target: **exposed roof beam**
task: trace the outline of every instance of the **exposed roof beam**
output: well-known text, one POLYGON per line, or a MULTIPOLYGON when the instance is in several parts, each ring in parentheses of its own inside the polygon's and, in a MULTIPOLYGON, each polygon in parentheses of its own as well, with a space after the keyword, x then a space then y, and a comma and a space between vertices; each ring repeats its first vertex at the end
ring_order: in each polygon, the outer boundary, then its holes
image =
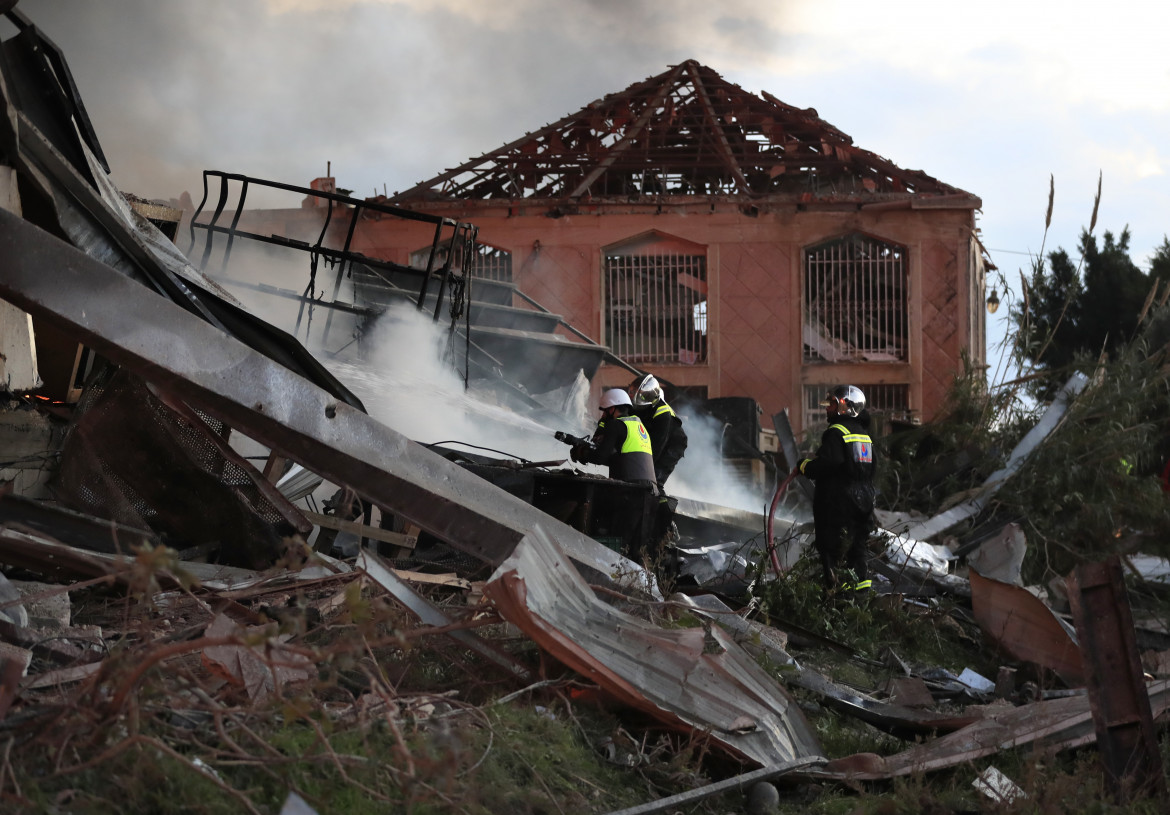
POLYGON ((716 143, 725 160, 727 167, 734 177, 740 192, 746 195, 752 192, 732 151, 702 79, 699 74, 697 64, 693 62, 688 62, 687 67, 697 94, 701 101, 706 119, 711 132, 715 135, 716 143))
POLYGON ((625 135, 609 152, 606 158, 600 162, 568 196, 569 199, 579 199, 591 186, 617 159, 627 149, 637 135, 641 133, 665 97, 670 93, 687 63, 683 63, 675 67, 667 82, 663 83, 658 92, 647 105, 642 114, 631 128, 627 130, 625 135))

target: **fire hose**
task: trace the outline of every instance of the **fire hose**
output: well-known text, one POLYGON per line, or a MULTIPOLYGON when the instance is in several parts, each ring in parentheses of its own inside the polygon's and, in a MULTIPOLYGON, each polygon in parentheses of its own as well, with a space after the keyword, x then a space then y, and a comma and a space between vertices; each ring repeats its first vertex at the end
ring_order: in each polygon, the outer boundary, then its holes
POLYGON ((766 520, 767 551, 775 573, 778 579, 783 571, 780 565, 773 536, 773 522, 776 509, 781 497, 799 472, 798 468, 794 468, 778 486, 772 498, 766 520))

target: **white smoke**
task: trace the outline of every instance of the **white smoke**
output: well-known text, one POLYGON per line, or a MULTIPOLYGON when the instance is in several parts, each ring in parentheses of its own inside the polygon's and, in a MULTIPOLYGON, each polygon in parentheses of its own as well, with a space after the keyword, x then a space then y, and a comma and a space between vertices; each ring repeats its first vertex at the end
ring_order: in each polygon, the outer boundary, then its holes
POLYGON ((447 329, 407 302, 387 310, 362 339, 365 350, 362 358, 344 362, 325 360, 330 370, 360 397, 371 416, 415 441, 498 458, 532 461, 566 460, 570 449, 552 436, 557 429, 581 434, 584 421, 581 413, 587 394, 588 381, 580 374, 575 384, 556 394, 552 394, 547 403, 555 414, 557 403, 578 414, 564 413, 562 425, 553 426, 466 389, 463 379, 452 364, 447 329))
POLYGON ((678 411, 689 441, 686 453, 667 482, 666 491, 672 495, 752 512, 765 512, 772 492, 764 484, 757 488, 752 485, 728 463, 723 454, 725 439, 729 427, 709 415, 688 411, 684 408, 678 411))

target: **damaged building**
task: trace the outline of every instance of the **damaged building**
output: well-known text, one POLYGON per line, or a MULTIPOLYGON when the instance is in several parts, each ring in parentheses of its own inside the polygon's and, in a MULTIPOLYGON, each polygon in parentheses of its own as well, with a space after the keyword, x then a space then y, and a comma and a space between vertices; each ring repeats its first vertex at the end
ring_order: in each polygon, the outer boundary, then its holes
MULTIPOLYGON (((904 662, 892 652, 877 662, 787 620, 765 620, 699 585, 666 597, 659 573, 619 553, 592 511, 623 486, 542 460, 491 459, 423 443, 391 427, 299 337, 339 352, 399 304, 442 326, 465 385, 496 397, 473 421, 524 420, 545 435, 559 391, 623 384, 649 370, 705 402, 747 398, 804 430, 827 383, 857 381, 889 417, 931 417, 965 349, 981 360, 983 260, 973 228, 977 198, 862 151, 812 113, 748 95, 691 61, 399 196, 355 199, 324 177, 308 188, 211 171, 197 218, 117 190, 63 53, 11 6, 0 51, 0 396, 0 723, 15 762, 48 739, 59 806, 84 810, 86 790, 72 776, 119 753, 160 756, 245 812, 311 812, 287 772, 299 762, 384 808, 402 804, 405 789, 450 804, 427 772, 455 786, 511 746, 489 740, 481 755, 443 754, 414 762, 405 729, 451 746, 460 714, 494 738, 486 710, 522 699, 542 723, 557 717, 536 701, 544 691, 584 733, 573 712, 597 701, 645 737, 589 743, 590 758, 633 774, 652 761, 651 733, 701 754, 715 783, 677 774, 624 813, 668 812, 720 794, 767 790, 772 782, 849 788, 968 764, 1014 746, 1057 751, 1099 742, 1117 792, 1164 789, 1153 727, 1170 706, 1170 679, 1144 681, 1119 569, 1080 571, 1068 585, 1072 614, 1059 616, 1017 585, 991 550, 978 563, 1004 580, 951 574, 952 554, 930 540, 981 512, 1087 384, 1076 377, 986 484, 934 518, 880 516, 890 538, 891 584, 925 624, 984 633, 1040 679, 1014 687, 1012 667, 995 679, 904 662), (832 755, 811 718, 830 711, 905 743, 884 751, 832 755), (248 282, 240 238, 269 245, 307 260, 309 279, 248 282), (789 642, 829 648, 889 680, 862 690, 793 657, 789 642), (288 330, 258 317, 227 290, 232 285, 290 305, 288 330), (256 734, 266 704, 309 739, 279 750, 256 734), (475 702, 424 684, 454 666, 478 682, 475 702), (287 211, 244 209, 247 193, 268 186, 303 201, 287 211), (98 589, 84 626, 69 619, 68 599, 98 589), (944 592, 971 602, 973 613, 946 612, 925 602, 944 592), (408 671, 421 653, 438 655, 419 687, 408 671), (359 733, 348 752, 333 750, 331 735, 359 733), (244 773, 257 765, 278 796, 244 773), (307 499, 321 488, 333 498, 322 508, 307 499)), ((752 542, 761 564, 764 514, 680 501, 678 525, 693 540, 752 542)), ((0 771, 0 803, 25 805, 36 777, 0 771)), ((603 786, 581 778, 574 812, 615 802, 603 786)), ((1001 804, 1012 784, 981 769, 978 777, 1001 804)), ((776 427, 775 445, 794 457, 795 434, 776 427)), ((796 539, 800 525, 787 518, 775 538, 796 539)))
MULTIPOLYGON (((820 425, 819 401, 828 386, 847 382, 864 388, 875 414, 914 421, 934 418, 965 353, 982 365, 985 345, 985 259, 975 223, 981 199, 918 171, 906 170, 863 148, 812 110, 792 107, 766 92, 754 96, 693 59, 673 67, 406 190, 366 200, 476 224, 472 269, 474 283, 503 297, 504 307, 534 302, 620 359, 699 399, 753 399, 766 430, 777 412, 787 410, 796 434, 820 425)), ((432 239, 423 223, 404 229, 371 213, 350 230, 336 221, 326 244, 417 269, 427 267, 432 239)), ((200 217, 263 235, 307 236, 319 233, 325 211, 320 200, 302 210, 248 211, 232 220, 238 193, 217 199, 214 184, 200 217)), ((598 369, 594 387, 626 386, 630 372, 608 359, 598 369)), ((358 298, 377 278, 366 269, 352 277, 358 298)), ((315 178, 312 189, 335 192, 334 178, 315 178)))

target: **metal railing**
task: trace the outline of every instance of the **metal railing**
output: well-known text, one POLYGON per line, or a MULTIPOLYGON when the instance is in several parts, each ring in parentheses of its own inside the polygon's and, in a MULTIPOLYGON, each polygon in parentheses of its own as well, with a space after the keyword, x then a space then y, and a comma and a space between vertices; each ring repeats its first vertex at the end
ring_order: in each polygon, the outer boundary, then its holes
POLYGON ((199 266, 206 270, 211 261, 217 234, 227 236, 220 265, 226 269, 236 237, 241 237, 273 245, 305 251, 310 254, 310 271, 294 333, 299 330, 305 306, 316 298, 316 277, 320 259, 337 269, 331 298, 336 299, 349 264, 359 262, 376 271, 407 273, 420 281, 417 307, 422 310, 432 283, 437 280, 439 286, 433 320, 439 320, 447 289, 458 280, 464 297, 470 296, 466 289, 470 280, 469 267, 473 262, 478 228, 471 224, 337 193, 296 186, 237 174, 209 170, 203 172, 203 197, 189 224, 190 245, 186 250, 188 257, 194 257, 197 243, 196 230, 203 230, 204 240, 199 266), (256 186, 299 194, 325 203, 312 209, 325 209, 320 232, 313 243, 283 235, 258 233, 239 228, 249 190, 256 186), (430 224, 434 226, 432 242, 426 257, 425 268, 416 268, 366 256, 351 249, 354 234, 360 218, 387 217, 430 224), (326 239, 334 225, 344 225, 345 237, 340 249, 326 244, 326 239), (215 209, 207 220, 200 220, 209 199, 211 183, 218 181, 215 209), (232 181, 239 185, 234 204, 228 206, 232 181), (221 223, 230 208, 230 224, 221 223))

